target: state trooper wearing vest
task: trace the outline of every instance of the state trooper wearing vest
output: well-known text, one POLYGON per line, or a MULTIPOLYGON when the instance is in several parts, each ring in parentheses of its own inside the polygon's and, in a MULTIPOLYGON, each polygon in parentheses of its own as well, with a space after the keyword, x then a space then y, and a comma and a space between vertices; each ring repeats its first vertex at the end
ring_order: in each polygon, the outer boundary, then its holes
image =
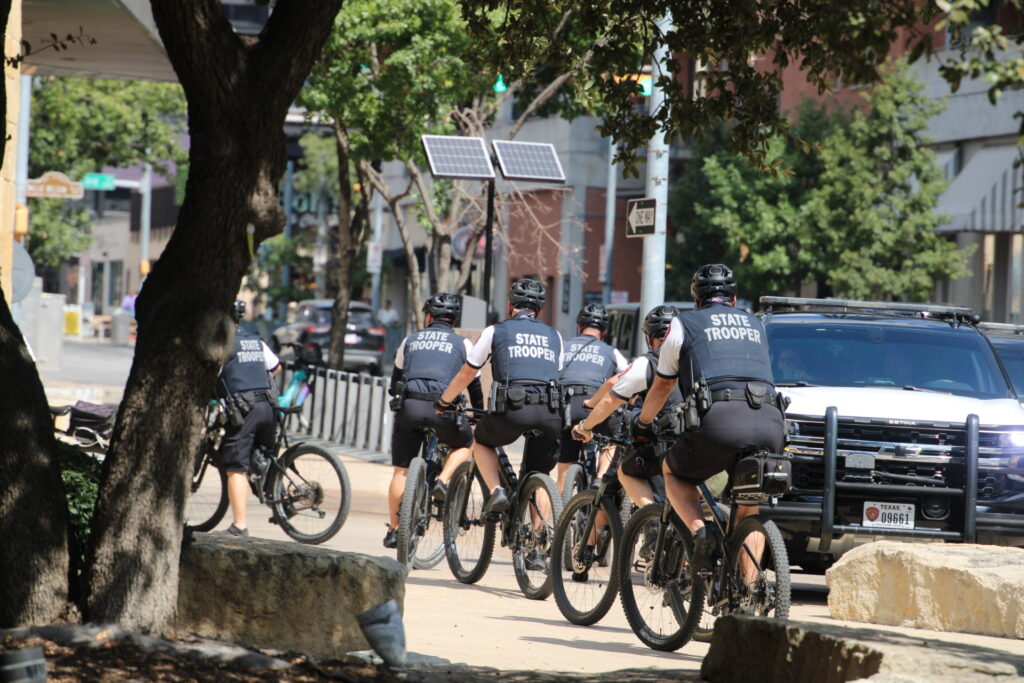
MULTIPOLYGON (((509 444, 528 432, 538 433, 541 438, 555 440, 559 438, 562 425, 558 380, 562 355, 562 341, 558 332, 535 317, 546 301, 545 287, 536 280, 525 278, 514 282, 508 296, 508 319, 486 328, 469 353, 466 363, 435 406, 441 411, 451 409, 451 404, 486 362, 491 360, 492 380, 490 410, 476 426, 473 456, 490 493, 483 510, 485 517, 508 508, 508 497, 500 485, 496 447, 509 444)), ((543 466, 523 460, 523 471, 544 471, 543 466)))
MULTIPOLYGON (((531 440, 530 447, 537 448, 558 449, 556 485, 563 490, 565 474, 571 464, 579 462, 582 448, 579 442, 570 437, 570 426, 587 417, 589 410, 583 403, 596 393, 609 378, 625 370, 628 362, 617 349, 602 340, 609 323, 609 315, 602 304, 587 304, 579 312, 576 319, 579 335, 564 342, 560 380, 565 418, 560 445, 547 441, 531 440)), ((609 435, 607 420, 600 422, 597 428, 599 432, 609 435)))
POLYGON ((218 465, 227 472, 227 490, 233 521, 226 533, 238 536, 247 536, 246 507, 249 491, 247 476, 253 466, 254 448, 261 447, 271 454, 275 446, 276 423, 271 397, 271 382, 269 373, 274 374, 280 370, 280 361, 259 337, 242 330, 239 325, 245 314, 245 302, 234 301, 232 316, 235 323, 235 344, 233 354, 220 370, 219 383, 221 397, 227 409, 228 421, 222 441, 218 465))
MULTIPOLYGON (((393 473, 388 492, 389 522, 383 545, 387 548, 396 548, 397 542, 398 510, 404 490, 409 466, 422 447, 426 430, 432 428, 439 440, 451 449, 443 469, 436 478, 432 494, 435 499, 443 501, 451 475, 456 467, 469 458, 473 437, 469 422, 452 414, 439 415, 434 411, 434 404, 465 362, 471 343, 451 329, 461 315, 461 298, 455 294, 444 292, 431 296, 423 305, 426 327, 409 335, 400 343, 396 354, 389 392, 392 397, 392 408, 396 411, 391 445, 393 473)), ((475 378, 468 387, 472 404, 476 408, 482 408, 483 402, 479 379, 475 378)))
MULTIPOLYGON (((654 381, 662 344, 672 322, 678 314, 676 307, 660 304, 647 313, 643 323, 643 329, 649 350, 634 360, 605 391, 605 386, 590 401, 594 406, 592 412, 573 427, 573 440, 588 442, 599 425, 624 403, 632 401, 627 414, 627 422, 631 422, 642 408, 646 396, 654 381)), ((661 475, 661 463, 652 444, 639 444, 623 454, 619 461, 618 478, 633 501, 642 506, 654 501, 650 480, 661 475)), ((660 431, 677 429, 679 417, 678 407, 682 401, 682 394, 676 389, 671 393, 655 419, 660 431)))
MULTIPOLYGON (((782 399, 775 391, 765 330, 759 319, 747 312, 735 308, 736 284, 732 271, 723 264, 702 266, 692 277, 691 292, 697 308, 683 313, 673 321, 661 351, 655 382, 637 422, 638 429, 646 429, 665 398, 677 384, 683 395, 686 430, 667 455, 663 467, 668 497, 676 511, 695 535, 694 565, 703 567, 710 547, 709 538, 712 530, 705 527, 701 516, 696 484, 723 470, 731 470, 738 452, 749 449, 764 449, 781 453, 784 437, 782 399)), ((757 506, 740 506, 737 521, 757 512, 757 506)))

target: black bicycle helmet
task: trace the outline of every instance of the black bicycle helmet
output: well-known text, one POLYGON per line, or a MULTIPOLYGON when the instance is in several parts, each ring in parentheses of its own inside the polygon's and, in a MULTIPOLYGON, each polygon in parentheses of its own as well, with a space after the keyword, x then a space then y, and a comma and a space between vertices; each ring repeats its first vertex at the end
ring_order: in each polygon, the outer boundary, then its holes
POLYGON ((694 301, 699 303, 709 298, 717 296, 731 298, 736 295, 736 283, 733 273, 730 268, 722 264, 707 264, 698 269, 693 276, 691 286, 691 295, 694 301))
POLYGON ((538 313, 543 307, 546 300, 546 290, 542 283, 536 280, 529 278, 522 278, 513 283, 509 293, 509 302, 515 308, 530 308, 538 313))
POLYGON ((430 315, 435 319, 453 321, 457 320, 461 312, 461 299, 458 295, 447 292, 441 292, 435 294, 427 299, 423 306, 423 312, 430 315))
POLYGON ((602 304, 592 303, 584 306, 580 311, 576 319, 577 324, 582 328, 592 327, 602 331, 606 331, 609 323, 609 316, 605 307, 602 304))
POLYGON ((666 305, 659 305, 652 309, 646 316, 643 323, 643 331, 646 336, 658 339, 663 338, 667 332, 673 319, 677 316, 679 312, 674 306, 666 305))
POLYGON ((239 300, 233 302, 232 313, 232 317, 235 322, 238 323, 244 319, 246 311, 246 302, 239 300))

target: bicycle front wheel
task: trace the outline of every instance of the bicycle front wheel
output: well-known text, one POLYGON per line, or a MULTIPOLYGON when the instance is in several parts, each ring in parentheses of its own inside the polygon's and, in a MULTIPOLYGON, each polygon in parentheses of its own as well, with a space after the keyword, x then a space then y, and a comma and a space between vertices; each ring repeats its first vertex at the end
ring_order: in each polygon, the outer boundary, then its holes
POLYGON ((303 444, 286 453, 274 467, 268 487, 271 492, 271 504, 276 520, 290 537, 302 543, 319 544, 333 537, 345 522, 351 503, 351 490, 346 470, 338 458, 322 448, 309 444, 303 444))
POLYGON ((397 531, 397 560, 408 568, 415 553, 416 548, 429 517, 428 513, 425 468, 425 462, 420 456, 411 461, 407 472, 406 483, 399 509, 399 523, 397 531))
POLYGON ((443 513, 443 531, 445 555, 453 576, 461 583, 473 584, 480 580, 487 571, 493 553, 495 538, 495 524, 483 521, 482 512, 486 487, 480 474, 470 462, 465 462, 456 469, 451 479, 443 513))
POLYGON ((579 493, 585 491, 589 488, 589 484, 586 473, 581 465, 577 464, 572 464, 566 470, 563 480, 563 489, 562 494, 563 508, 567 505, 570 500, 579 493))
POLYGON ((620 600, 631 629, 646 646, 659 651, 675 651, 690 641, 703 607, 705 588, 703 583, 691 584, 688 564, 693 552, 692 538, 685 526, 672 520, 666 526, 661 523, 663 504, 650 504, 636 512, 625 529, 617 564, 620 600), (662 549, 660 555, 656 551, 660 543, 662 549))
POLYGON ((227 485, 227 474, 214 464, 209 442, 205 438, 198 450, 195 458, 192 477, 186 495, 184 520, 186 531, 206 532, 212 530, 223 518, 228 508, 227 485))
POLYGON ((551 594, 553 587, 550 569, 550 557, 555 529, 563 507, 561 495, 555 483, 548 475, 535 472, 528 476, 519 489, 513 522, 516 526, 515 541, 512 548, 514 572, 521 590, 526 597, 532 599, 545 599, 551 594))
POLYGON ((788 556, 783 539, 774 522, 759 515, 744 518, 731 535, 728 553, 728 565, 732 579, 733 598, 730 602, 734 613, 787 619, 789 614, 791 598, 791 588, 788 556))
POLYGON ((604 497, 595 505, 595 491, 585 491, 573 497, 563 511, 555 531, 551 561, 551 573, 555 600, 562 614, 570 623, 589 626, 604 618, 614 601, 618 588, 618 576, 614 569, 614 560, 620 547, 622 531, 617 509, 610 498, 604 497), (563 564, 564 557, 569 557, 569 563, 563 564), (589 526, 591 533, 584 535, 589 526))

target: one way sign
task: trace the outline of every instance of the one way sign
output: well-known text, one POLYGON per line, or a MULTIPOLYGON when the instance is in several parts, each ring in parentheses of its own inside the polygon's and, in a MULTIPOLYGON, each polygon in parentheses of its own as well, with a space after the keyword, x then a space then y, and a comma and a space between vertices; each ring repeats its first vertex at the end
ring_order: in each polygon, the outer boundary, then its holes
POLYGON ((631 199, 627 203, 627 222, 626 237, 641 237, 655 234, 655 223, 656 199, 652 198, 631 199))

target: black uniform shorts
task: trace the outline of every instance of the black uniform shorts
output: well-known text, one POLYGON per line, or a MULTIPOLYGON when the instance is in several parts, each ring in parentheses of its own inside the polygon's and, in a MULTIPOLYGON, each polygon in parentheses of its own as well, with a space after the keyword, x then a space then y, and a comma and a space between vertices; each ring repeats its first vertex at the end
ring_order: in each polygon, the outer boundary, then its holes
POLYGON ((451 413, 438 416, 431 401, 407 398, 402 402, 402 408, 395 414, 391 446, 393 466, 407 468, 413 459, 419 455, 425 436, 424 428, 433 428, 439 440, 452 449, 471 447, 473 439, 472 430, 467 419, 451 413))
MULTIPOLYGON (((562 463, 576 463, 580 461, 583 443, 571 438, 571 427, 585 419, 592 412, 584 407, 583 402, 591 395, 576 395, 571 397, 569 407, 570 427, 563 430, 557 462, 562 463)), ((614 414, 595 427, 593 432, 607 436, 612 436, 610 423, 615 418, 614 414)))
POLYGON ((756 448, 763 448, 777 453, 781 452, 784 442, 784 422, 781 412, 773 405, 765 404, 759 409, 753 409, 745 401, 723 401, 714 403, 701 420, 701 428, 693 432, 685 432, 665 456, 671 472, 684 481, 697 484, 724 470, 731 471, 736 456, 739 451, 756 448))
POLYGON ((630 476, 642 479, 652 479, 662 473, 661 457, 653 445, 641 445, 625 449, 619 459, 619 471, 630 476))
POLYGON ((258 445, 264 446, 268 452, 273 452, 276 440, 276 423, 273 406, 266 400, 256 400, 251 411, 245 416, 242 426, 236 429, 229 425, 221 442, 221 449, 218 461, 219 466, 228 472, 248 472, 254 447, 258 445))
MULTIPOLYGON (((536 430, 540 435, 539 439, 556 445, 561 433, 562 419, 559 411, 550 409, 546 404, 529 404, 517 409, 509 409, 506 413, 498 414, 487 413, 478 423, 475 430, 476 441, 482 445, 492 447, 504 446, 512 443, 525 433, 536 430)), ((537 448, 534 442, 539 440, 531 434, 524 454, 523 471, 535 471, 550 472, 553 466, 553 451, 550 446, 537 448)))

